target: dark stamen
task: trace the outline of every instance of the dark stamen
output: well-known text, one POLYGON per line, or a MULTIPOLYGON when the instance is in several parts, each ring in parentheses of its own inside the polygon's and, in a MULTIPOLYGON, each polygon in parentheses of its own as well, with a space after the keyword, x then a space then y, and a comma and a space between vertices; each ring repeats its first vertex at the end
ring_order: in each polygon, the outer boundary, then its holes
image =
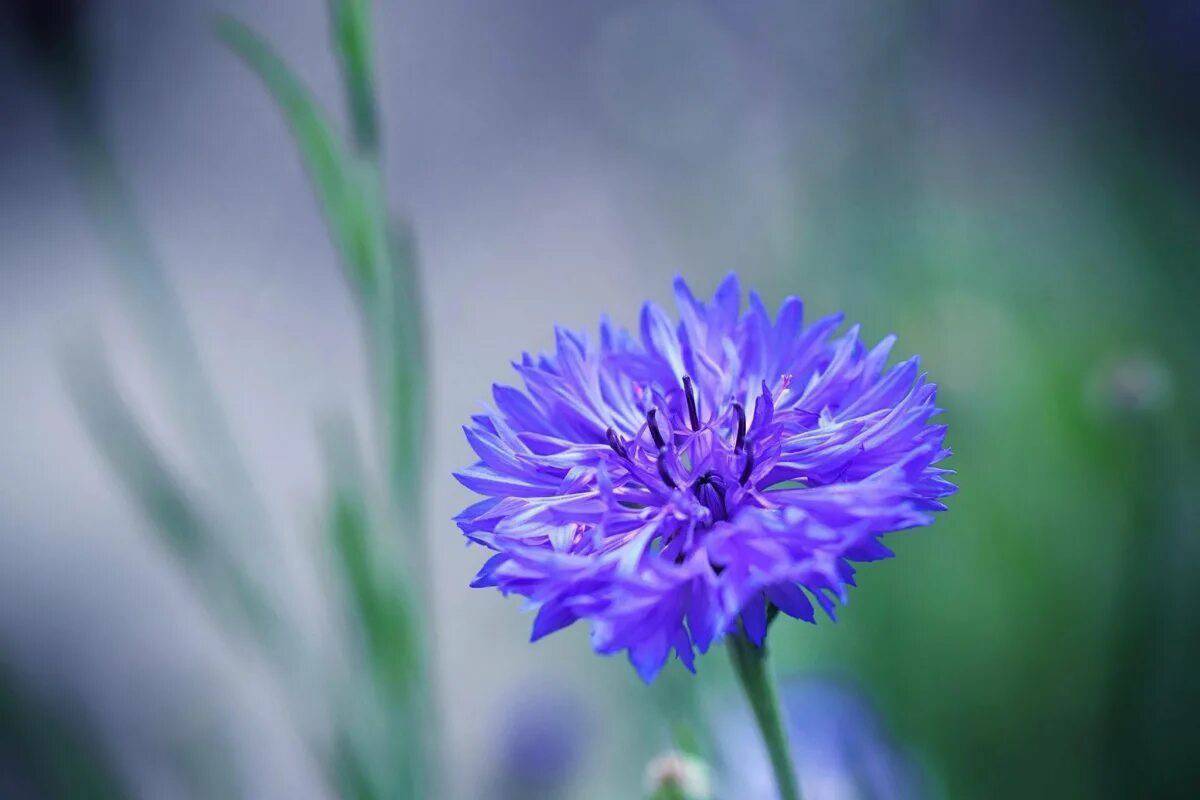
POLYGON ((691 427, 693 431, 698 431, 700 426, 699 423, 697 407, 692 382, 689 376, 684 376, 683 381, 691 427))
POLYGON ((647 413, 647 422, 649 431, 658 450, 661 451, 665 446, 665 440, 657 425, 656 418, 656 409, 651 408, 647 413))
POLYGON ((744 408, 741 404, 735 402, 733 406, 737 419, 737 427, 736 438, 734 446, 734 453, 741 452, 745 442, 746 426, 746 420, 744 408))
POLYGON ((606 433, 608 444, 615 453, 623 458, 628 459, 628 453, 626 448, 620 439, 614 428, 609 427, 606 433))
POLYGON ((678 485, 670 475, 667 469, 665 456, 661 455, 656 460, 656 465, 659 473, 665 484, 672 489, 678 488, 678 485))
POLYGON ((755 462, 754 456, 752 450, 746 450, 746 459, 739 480, 739 484, 744 486, 748 481, 754 468, 755 462))

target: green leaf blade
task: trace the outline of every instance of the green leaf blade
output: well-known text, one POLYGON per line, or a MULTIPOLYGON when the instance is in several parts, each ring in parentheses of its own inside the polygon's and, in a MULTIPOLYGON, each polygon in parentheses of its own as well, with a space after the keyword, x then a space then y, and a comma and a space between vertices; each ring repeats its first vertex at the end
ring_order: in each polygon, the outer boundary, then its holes
POLYGON ((348 99, 354 142, 359 153, 371 159, 377 156, 379 144, 379 127, 375 96, 375 83, 372 65, 373 55, 370 0, 329 0, 334 46, 339 58, 348 99))
POLYGON ((268 44, 250 28, 230 17, 221 17, 217 24, 218 35, 261 80, 281 110, 291 130, 353 284, 361 292, 370 293, 378 281, 377 229, 369 171, 350 154, 329 120, 309 91, 268 44))

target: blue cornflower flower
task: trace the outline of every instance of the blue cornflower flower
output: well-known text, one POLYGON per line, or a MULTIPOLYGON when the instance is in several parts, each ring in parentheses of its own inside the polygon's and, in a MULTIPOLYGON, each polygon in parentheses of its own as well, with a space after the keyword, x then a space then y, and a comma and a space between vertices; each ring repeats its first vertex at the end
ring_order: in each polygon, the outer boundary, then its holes
POLYGON ((555 353, 514 363, 526 390, 494 385, 494 406, 463 429, 480 460, 455 476, 484 498, 455 518, 466 537, 495 551, 471 584, 526 596, 538 610, 531 637, 535 640, 583 618, 591 622, 593 649, 605 655, 625 650, 642 679, 652 681, 672 649, 687 667, 719 637, 741 625, 748 640, 760 646, 775 610, 813 623, 815 602, 831 617, 854 583, 852 561, 872 561, 893 555, 879 540, 884 533, 929 524, 953 487, 937 464, 951 452, 942 445, 946 427, 928 421, 941 410, 915 357, 885 370, 894 336, 867 350, 854 328, 834 338, 840 314, 804 326, 802 301, 789 296, 773 320, 754 292, 744 314, 738 279, 731 273, 708 304, 697 300, 681 277, 674 282, 679 324, 652 302, 642 307, 639 338, 603 319, 597 344, 573 331, 557 327, 555 353))

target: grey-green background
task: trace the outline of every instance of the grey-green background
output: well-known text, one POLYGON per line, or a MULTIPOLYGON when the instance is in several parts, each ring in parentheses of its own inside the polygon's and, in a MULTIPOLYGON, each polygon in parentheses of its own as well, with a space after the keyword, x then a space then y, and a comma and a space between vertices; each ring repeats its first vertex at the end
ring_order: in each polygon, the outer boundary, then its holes
MULTIPOLYGON (((643 298, 666 301, 676 272, 706 292, 731 268, 773 302, 798 293, 815 315, 842 309, 874 339, 894 331, 938 381, 961 490, 935 527, 896 538, 897 560, 867 567, 838 625, 777 624, 772 633, 778 669, 852 678, 930 777, 933 794, 955 798, 1154 796, 1186 798, 1199 782, 1200 632, 1196 390, 1200 325, 1200 11, 1184 0, 1121 2, 515 2, 414 0, 376 3, 375 29, 387 196, 415 229, 426 308, 432 402, 420 461, 429 503, 426 537, 434 566, 429 620, 448 797, 488 797, 513 736, 514 710, 534 705, 575 727, 581 744, 571 797, 635 797, 644 763, 667 744, 679 675, 647 690, 623 661, 592 656, 582 626, 531 646, 519 603, 465 588, 484 553, 466 549, 449 518, 471 498, 448 474, 472 458, 458 429, 522 350, 548 347, 553 323, 590 327, 604 311, 629 324, 643 298)), ((304 705, 289 701, 284 678, 218 624, 202 587, 166 552, 90 444, 64 389, 62 352, 79 338, 102 337, 129 399, 180 470, 191 466, 149 372, 80 192, 50 95, 15 21, 27 3, 6 2, 0 51, 0 670, 6 686, 0 788, 34 797, 45 749, 25 742, 17 713, 54 721, 50 751, 84 747, 132 797, 325 797, 334 792, 311 741, 338 700, 315 684, 304 705)), ((323 3, 109 0, 83 4, 104 128, 142 219, 156 242, 276 536, 254 556, 321 662, 341 659, 324 573, 302 556, 318 538, 326 483, 314 420, 345 408, 368 433, 367 373, 352 302, 301 163, 271 100, 211 32, 212 13, 229 10, 267 36, 327 107, 342 108, 323 3)), ((719 697, 730 687, 722 654, 701 660, 698 694, 719 697)))

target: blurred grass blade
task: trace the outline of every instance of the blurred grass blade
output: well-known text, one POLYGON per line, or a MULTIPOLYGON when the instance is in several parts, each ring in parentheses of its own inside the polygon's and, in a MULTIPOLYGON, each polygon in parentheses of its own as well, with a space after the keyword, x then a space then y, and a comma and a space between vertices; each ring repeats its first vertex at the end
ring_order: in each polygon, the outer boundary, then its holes
POLYGON ((392 275, 387 306, 391 312, 386 323, 385 340, 389 345, 389 352, 384 355, 388 362, 380 368, 385 376, 388 403, 387 416, 392 427, 390 434, 390 466, 397 502, 414 514, 413 521, 418 522, 423 499, 420 495, 422 454, 426 451, 426 427, 425 423, 427 379, 422 307, 416 262, 415 240, 410 227, 402 222, 393 222, 389 229, 389 250, 392 275))
MULTIPOLYGON (((268 45, 250 29, 229 17, 218 22, 219 36, 258 74, 280 107, 291 128, 363 307, 364 322, 381 404, 379 415, 387 450, 387 465, 397 512, 402 509, 415 521, 419 519, 419 477, 415 463, 422 449, 424 400, 424 366, 419 290, 411 232, 403 225, 389 225, 379 174, 374 165, 349 151, 309 92, 268 45)), ((352 91, 373 90, 370 78, 368 3, 349 0, 331 2, 336 39, 352 91)))
POLYGON ((210 592, 210 598, 224 611, 252 624, 267 642, 277 633, 275 619, 259 589, 252 584, 229 551, 214 541, 214 534, 203 511, 138 420, 118 389, 108 359, 97 345, 91 344, 68 350, 63 368, 69 395, 91 440, 131 497, 170 550, 180 557, 180 563, 204 582, 212 582, 229 590, 210 592))
POLYGON ((345 487, 334 492, 328 528, 343 589, 349 605, 343 618, 353 630, 360 651, 347 696, 339 706, 346 751, 338 755, 337 771, 346 791, 356 797, 404 798, 418 796, 423 754, 420 737, 426 734, 419 722, 415 698, 420 672, 419 652, 409 604, 402 593, 400 580, 382 580, 374 566, 379 563, 366 507, 353 489, 345 487))
POLYGON ((359 670, 346 702, 341 704, 344 752, 338 756, 338 773, 349 796, 398 798, 420 796, 423 749, 420 737, 428 733, 422 726, 418 692, 422 663, 413 603, 404 588, 408 585, 388 568, 398 559, 384 551, 389 545, 373 522, 364 489, 367 485, 352 426, 346 418, 338 417, 321 426, 321 434, 330 489, 328 533, 336 571, 348 606, 344 616, 362 657, 352 661, 359 670))
POLYGON ((348 735, 343 731, 339 735, 334 744, 334 752, 332 756, 333 770, 340 796, 344 800, 382 800, 383 796, 375 787, 370 765, 363 763, 361 748, 357 747, 348 735))
POLYGON ((352 428, 346 420, 338 420, 324 426, 322 437, 331 487, 329 531, 332 548, 338 559, 336 564, 353 606, 351 617, 360 621, 365 646, 369 649, 381 686, 399 696, 408 694, 418 673, 418 643, 415 638, 412 606, 401 590, 404 583, 398 576, 390 575, 387 568, 394 559, 383 558, 378 551, 383 544, 372 527, 368 504, 362 492, 365 481, 361 458, 354 443, 352 428))
POLYGON ((375 88, 372 64, 373 54, 370 19, 370 0, 330 0, 330 12, 335 49, 338 54, 347 95, 355 149, 364 156, 373 158, 377 154, 379 141, 378 116, 375 101, 375 88))
POLYGON ((146 348, 171 408, 172 415, 205 471, 205 477, 229 509, 228 517, 243 520, 246 529, 265 528, 263 510, 222 410, 208 381, 181 302, 152 239, 137 212, 135 197, 120 171, 103 128, 103 115, 95 87, 95 72, 85 40, 73 39, 62 44, 71 55, 58 65, 51 83, 63 131, 79 174, 81 188, 98 231, 112 257, 111 264, 127 310, 136 325, 140 343, 146 348))
POLYGON ((339 250, 349 270, 353 285, 366 296, 371 296, 379 280, 378 267, 385 244, 377 212, 375 179, 364 164, 353 157, 309 92, 265 41, 245 25, 229 17, 221 17, 217 26, 218 35, 257 74, 273 97, 287 120, 315 188, 339 250))
POLYGON ((334 499, 330 525, 334 547, 339 557, 339 565, 348 588, 381 684, 399 696, 412 689, 416 671, 416 644, 413 638, 412 616, 408 604, 397 589, 399 581, 381 581, 376 572, 377 561, 374 557, 371 532, 365 506, 349 492, 338 492, 334 499))
POLYGON ((329 0, 333 35, 349 100, 354 146, 349 148, 309 92, 264 41, 243 25, 227 18, 219 23, 219 35, 260 77, 282 111, 292 131, 358 299, 373 383, 372 394, 378 444, 371 457, 387 477, 383 504, 373 505, 362 492, 367 484, 349 425, 326 439, 332 486, 328 522, 331 545, 348 594, 349 620, 359 622, 365 667, 359 674, 361 685, 349 700, 343 735, 357 757, 342 761, 352 775, 366 775, 378 796, 402 798, 436 793, 437 737, 431 678, 420 646, 430 639, 415 603, 429 604, 429 560, 425 545, 419 459, 424 451, 425 365, 418 278, 411 234, 404 226, 390 224, 378 158, 378 134, 371 63, 370 4, 364 0, 329 0), (399 532, 405 541, 403 554, 393 550, 400 542, 399 532))
POLYGON ((171 549, 185 558, 196 556, 202 547, 204 524, 187 491, 136 418, 118 389, 106 358, 95 346, 68 351, 65 367, 68 391, 89 436, 103 457, 156 530, 160 532, 171 549))

